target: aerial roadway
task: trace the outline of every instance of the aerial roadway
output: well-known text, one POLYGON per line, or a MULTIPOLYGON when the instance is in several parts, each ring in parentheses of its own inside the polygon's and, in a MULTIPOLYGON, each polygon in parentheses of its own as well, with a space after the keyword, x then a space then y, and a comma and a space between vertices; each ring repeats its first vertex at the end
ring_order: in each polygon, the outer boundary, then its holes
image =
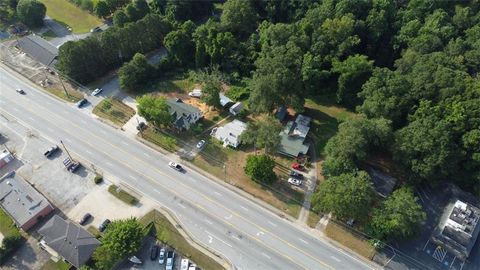
POLYGON ((170 158, 125 135, 121 131, 104 124, 73 105, 62 102, 37 89, 18 74, 0 66, 0 113, 14 118, 27 127, 36 131, 49 140, 56 143, 62 140, 67 146, 72 155, 99 168, 107 176, 120 180, 144 196, 152 199, 173 212, 184 227, 198 242, 224 256, 237 269, 283 269, 373 269, 377 267, 309 233, 308 229, 302 228, 218 183, 185 166, 186 172, 180 173, 167 166, 170 158), (15 89, 25 90, 25 95, 18 94, 15 89))

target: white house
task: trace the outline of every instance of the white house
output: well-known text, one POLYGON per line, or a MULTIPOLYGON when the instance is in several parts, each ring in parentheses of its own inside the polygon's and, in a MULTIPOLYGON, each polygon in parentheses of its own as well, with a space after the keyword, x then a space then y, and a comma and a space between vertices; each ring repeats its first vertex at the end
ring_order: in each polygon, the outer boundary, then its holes
POLYGON ((223 126, 213 129, 211 135, 217 139, 223 142, 223 147, 230 146, 236 149, 241 142, 239 136, 247 129, 247 124, 241 121, 237 120, 233 120, 233 121, 223 126))
POLYGON ((236 116, 243 108, 243 104, 241 102, 237 102, 229 108, 229 111, 232 115, 236 116))
POLYGON ((192 124, 195 124, 198 120, 202 118, 202 112, 197 108, 185 103, 183 103, 181 99, 175 98, 171 98, 166 100, 169 107, 169 111, 172 116, 172 120, 175 127, 180 130, 188 130, 192 124))

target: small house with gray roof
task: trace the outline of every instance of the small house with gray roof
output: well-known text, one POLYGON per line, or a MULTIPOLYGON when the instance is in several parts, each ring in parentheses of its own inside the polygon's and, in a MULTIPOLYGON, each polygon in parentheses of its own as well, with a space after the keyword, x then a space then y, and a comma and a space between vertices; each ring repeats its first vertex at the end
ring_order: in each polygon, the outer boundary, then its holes
POLYGON ((18 40, 18 45, 22 51, 23 51, 35 60, 45 65, 45 66, 49 66, 53 67, 55 65, 58 54, 58 49, 46 40, 41 37, 37 35, 30 35, 22 38, 18 40))
POLYGON ((43 217, 51 213, 54 209, 47 199, 24 180, 15 174, 15 172, 12 172, 0 180, 0 205, 4 210, 13 220, 18 228, 20 228, 24 231, 28 230, 38 222, 43 217))
POLYGON ((181 99, 177 98, 171 98, 166 101, 169 107, 169 111, 172 117, 172 123, 176 129, 181 130, 188 130, 192 124, 194 124, 203 117, 202 112, 197 108, 188 104, 184 103, 181 99))
POLYGON ((78 268, 86 263, 90 258, 95 249, 100 245, 100 242, 90 233, 78 225, 70 221, 65 220, 56 214, 37 232, 43 237, 39 245, 57 259, 63 259, 78 268))
POLYGON ((286 125, 284 129, 280 133, 281 138, 278 150, 279 153, 287 156, 296 158, 301 155, 306 155, 309 148, 309 144, 305 143, 305 139, 309 131, 310 127, 311 118, 300 114, 297 117, 295 121, 289 121, 286 125))

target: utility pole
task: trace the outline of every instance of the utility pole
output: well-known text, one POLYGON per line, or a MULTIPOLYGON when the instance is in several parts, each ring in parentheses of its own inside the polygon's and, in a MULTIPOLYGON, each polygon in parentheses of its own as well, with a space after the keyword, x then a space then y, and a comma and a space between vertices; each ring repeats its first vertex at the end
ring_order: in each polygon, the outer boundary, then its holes
POLYGON ((60 74, 58 74, 58 76, 64 91, 66 96, 68 97, 66 98, 70 98, 70 97, 65 87, 62 79, 60 74))
POLYGON ((73 161, 73 159, 69 153, 62 140, 60 140, 61 143, 67 154, 71 161, 73 161))
POLYGON ((137 126, 140 132, 142 139, 143 137, 143 127, 140 126, 140 121, 139 123, 138 117, 135 117, 135 118, 137 122, 137 126))

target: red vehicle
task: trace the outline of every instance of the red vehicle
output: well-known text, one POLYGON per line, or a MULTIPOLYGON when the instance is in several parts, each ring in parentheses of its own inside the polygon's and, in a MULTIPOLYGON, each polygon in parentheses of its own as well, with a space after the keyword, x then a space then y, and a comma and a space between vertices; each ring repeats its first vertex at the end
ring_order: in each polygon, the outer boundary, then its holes
POLYGON ((292 166, 293 169, 298 170, 303 170, 303 166, 301 164, 297 163, 293 163, 292 166))

